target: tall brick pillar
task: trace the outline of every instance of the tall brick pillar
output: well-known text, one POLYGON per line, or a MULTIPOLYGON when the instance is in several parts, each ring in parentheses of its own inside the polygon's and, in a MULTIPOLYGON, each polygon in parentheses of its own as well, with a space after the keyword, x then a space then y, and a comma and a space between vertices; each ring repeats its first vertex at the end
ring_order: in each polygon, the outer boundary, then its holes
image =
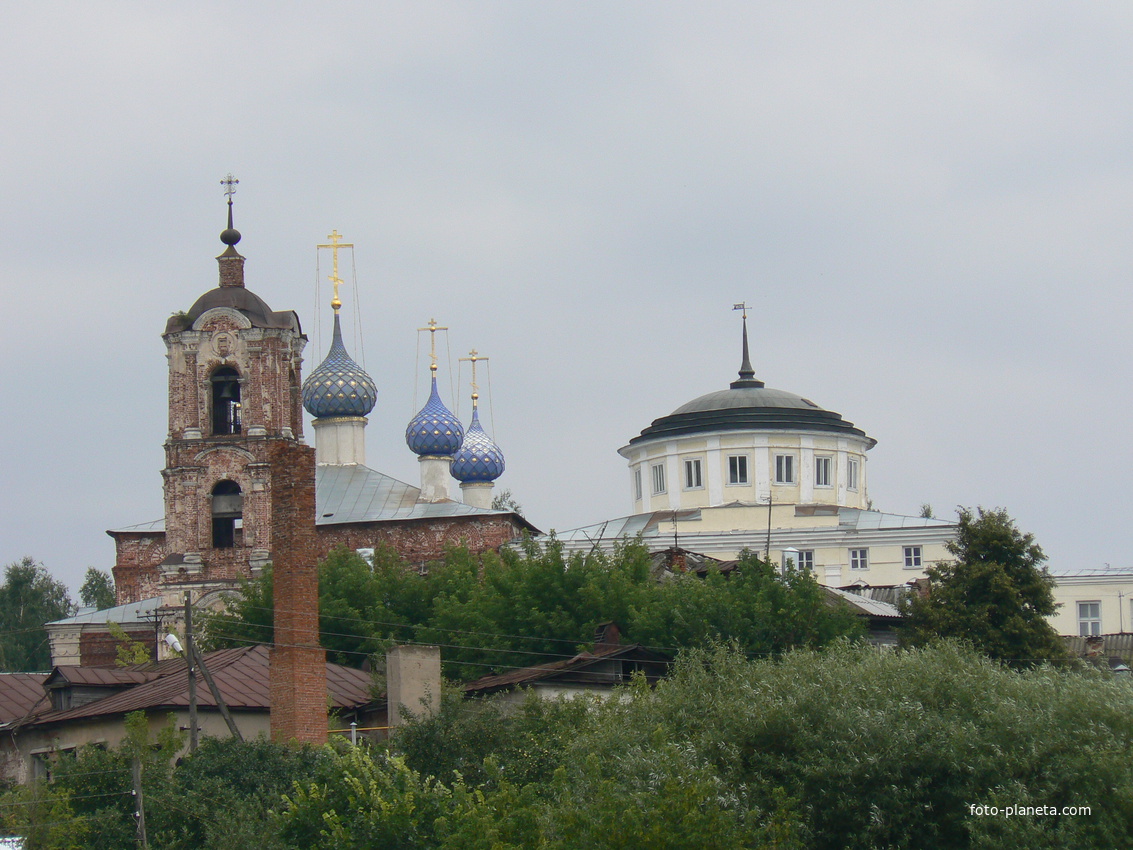
POLYGON ((318 585, 315 519, 315 453, 313 448, 292 441, 273 441, 268 457, 273 473, 271 488, 274 596, 274 643, 270 658, 271 738, 277 742, 326 743, 328 733, 327 711, 326 655, 318 640, 318 585))

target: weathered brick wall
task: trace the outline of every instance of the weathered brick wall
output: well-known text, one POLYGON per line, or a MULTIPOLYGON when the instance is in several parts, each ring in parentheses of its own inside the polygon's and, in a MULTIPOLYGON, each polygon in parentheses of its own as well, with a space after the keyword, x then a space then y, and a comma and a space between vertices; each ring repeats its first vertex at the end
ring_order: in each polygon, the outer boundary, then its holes
MULTIPOLYGON (((84 630, 80 637, 80 663, 85 666, 114 666, 117 661, 117 650, 120 642, 106 630, 84 630)), ((128 629, 123 627, 126 634, 131 640, 137 641, 148 647, 152 658, 155 652, 155 632, 151 629, 128 629)))
POLYGON ((274 640, 270 664, 271 734, 273 740, 324 743, 327 737, 327 711, 326 656, 318 641, 318 551, 315 529, 315 464, 313 448, 288 441, 271 441, 270 461, 273 471, 271 497, 273 522, 274 640))
POLYGON ((410 565, 417 566, 442 558, 447 547, 464 546, 474 552, 493 550, 522 535, 524 528, 513 516, 475 517, 474 516, 318 526, 317 530, 320 558, 338 545, 353 549, 377 547, 384 544, 393 547, 410 565))
POLYGON ((158 595, 159 573, 158 566, 167 555, 164 532, 137 533, 127 532, 110 533, 115 542, 116 562, 112 570, 115 583, 118 605, 150 598, 158 595))

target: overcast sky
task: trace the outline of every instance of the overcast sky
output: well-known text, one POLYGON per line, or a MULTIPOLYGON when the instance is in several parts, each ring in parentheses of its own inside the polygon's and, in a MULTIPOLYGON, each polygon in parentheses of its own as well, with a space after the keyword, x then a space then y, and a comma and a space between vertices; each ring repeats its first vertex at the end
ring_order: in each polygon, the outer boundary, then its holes
POLYGON ((914 513, 927 501, 944 517, 958 505, 1005 506, 1045 547, 1054 570, 1130 564, 1126 549, 1130 491, 1130 282, 1133 278, 1133 7, 1126 3, 576 3, 5 3, 0 39, 2 310, 0 314, 0 564, 31 554, 76 589, 87 566, 112 567, 114 549, 105 529, 161 518, 166 404, 165 319, 215 285, 225 211, 220 179, 231 170, 240 180, 235 209, 248 286, 277 310, 297 309, 310 337, 305 372, 326 355, 330 310, 316 311, 316 247, 334 227, 354 244, 359 297, 345 293, 347 323, 360 313, 366 365, 380 389, 367 434, 368 465, 413 484, 420 479, 402 433, 424 396, 427 358, 417 359, 416 329, 432 317, 452 330, 441 342, 443 395, 452 408, 446 362, 475 348, 491 358, 491 405, 484 422, 508 457, 503 479, 537 527, 565 529, 631 512, 629 473, 616 451, 657 417, 734 379, 739 359, 738 300, 752 306, 752 359, 758 378, 839 412, 879 441, 870 455, 870 496, 881 510, 914 513))

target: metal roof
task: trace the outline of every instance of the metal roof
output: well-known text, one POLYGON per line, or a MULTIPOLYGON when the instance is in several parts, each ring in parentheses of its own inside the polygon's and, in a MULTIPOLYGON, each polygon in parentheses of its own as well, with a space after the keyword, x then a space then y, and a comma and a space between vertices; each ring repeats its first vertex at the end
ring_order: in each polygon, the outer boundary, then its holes
MULTIPOLYGON (((27 720, 28 724, 46 724, 128 713, 132 711, 188 707, 188 687, 185 660, 172 659, 163 662, 118 669, 117 673, 132 673, 152 677, 150 680, 73 709, 44 711, 27 720)), ((269 649, 265 644, 211 652, 204 656, 205 663, 228 707, 233 710, 269 710, 269 649)), ((371 676, 367 672, 327 663, 327 687, 331 705, 340 710, 357 708, 375 701, 371 695, 371 676)), ((198 673, 197 695, 199 707, 207 709, 216 705, 210 690, 198 673)), ((72 667, 68 675, 75 675, 72 667)), ((111 668, 98 668, 105 672, 111 668)))
POLYGON ((836 588, 827 587, 823 589, 829 594, 832 594, 840 598, 861 612, 870 616, 897 619, 902 619, 901 613, 897 607, 889 603, 859 595, 836 588))
POLYGON ((947 527, 954 526, 956 522, 928 517, 916 517, 855 508, 841 507, 838 510, 839 526, 853 528, 859 530, 872 529, 919 528, 932 527, 947 527))
MULTIPOLYGON (((474 516, 507 516, 513 511, 482 509, 451 500, 431 503, 419 501, 420 489, 362 465, 337 465, 321 464, 316 467, 316 526, 395 520, 408 520, 474 516)), ((156 533, 164 531, 164 519, 115 529, 112 533, 156 533)))
POLYGON ((45 673, 2 673, 0 677, 0 724, 6 723, 25 717, 42 701, 46 701, 46 694, 43 685, 49 675, 45 673))
POLYGON ((810 400, 790 392, 764 387, 761 382, 738 381, 728 389, 705 394, 683 405, 668 415, 655 420, 637 436, 630 440, 630 445, 682 435, 722 431, 815 431, 854 435, 863 439, 871 449, 877 442, 835 412, 826 410, 810 400))
POLYGON ((154 598, 125 604, 110 608, 83 613, 47 624, 57 626, 116 623, 121 625, 139 623, 152 623, 155 610, 160 606, 162 601, 161 597, 154 598))
POLYGON ((588 673, 588 668, 603 662, 620 659, 667 666, 672 663, 670 657, 647 649, 637 644, 600 647, 580 653, 569 659, 515 670, 502 674, 486 676, 464 685, 463 689, 466 694, 484 694, 503 689, 547 679, 555 679, 569 676, 572 682, 593 685, 605 685, 616 684, 605 670, 588 673))
MULTIPOLYGON (((657 526, 661 523, 676 522, 695 522, 701 520, 703 512, 738 507, 762 507, 766 513, 766 505, 732 503, 732 504, 677 511, 659 511, 621 517, 583 527, 554 532, 557 539, 564 542, 593 542, 633 538, 640 534, 646 538, 657 537, 660 533, 657 526)), ((933 518, 915 517, 852 508, 840 507, 838 511, 838 530, 843 532, 850 530, 878 530, 920 528, 944 528, 955 526, 953 522, 933 518)), ((681 530, 681 535, 698 534, 694 529, 681 530)), ((663 533, 668 538, 672 537, 671 529, 663 533)), ((766 530, 766 526, 757 530, 763 534, 766 530)), ((796 529, 776 529, 792 531, 796 529)))

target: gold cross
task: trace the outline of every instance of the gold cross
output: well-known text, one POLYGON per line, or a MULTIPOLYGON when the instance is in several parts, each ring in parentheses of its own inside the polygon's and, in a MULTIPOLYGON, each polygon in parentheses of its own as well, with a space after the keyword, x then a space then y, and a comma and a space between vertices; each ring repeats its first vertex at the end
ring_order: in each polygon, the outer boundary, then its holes
POLYGON ((230 171, 220 183, 225 187, 225 194, 229 197, 229 201, 231 204, 231 197, 236 191, 236 185, 240 182, 230 171))
POLYGON ((447 327, 438 326, 435 319, 431 318, 428 323, 427 327, 418 328, 418 332, 425 331, 429 331, 431 335, 430 348, 430 354, 431 362, 430 369, 434 374, 437 370, 437 360, 435 346, 435 335, 438 330, 448 331, 447 327))
POLYGON ((479 361, 485 361, 490 358, 478 355, 477 351, 474 349, 470 351, 470 356, 465 358, 460 358, 460 362, 471 362, 471 367, 472 375, 471 380, 473 409, 477 409, 478 397, 478 385, 476 379, 476 363, 479 361))
POLYGON ((330 244, 318 244, 316 248, 328 248, 332 250, 333 266, 332 273, 329 278, 333 285, 333 297, 331 303, 333 309, 337 314, 342 304, 339 295, 339 287, 343 282, 338 275, 338 248, 354 248, 353 243, 341 243, 342 236, 334 229, 328 236, 330 244))

